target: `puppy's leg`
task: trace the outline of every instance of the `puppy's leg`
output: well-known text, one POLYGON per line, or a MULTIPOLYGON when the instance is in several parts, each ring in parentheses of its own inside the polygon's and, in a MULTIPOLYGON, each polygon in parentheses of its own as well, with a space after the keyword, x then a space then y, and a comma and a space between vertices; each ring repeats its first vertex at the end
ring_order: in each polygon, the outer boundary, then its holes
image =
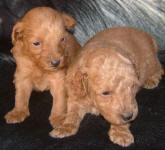
POLYGON ((143 86, 144 88, 151 89, 157 87, 161 78, 161 77, 164 73, 164 70, 162 68, 160 63, 159 62, 158 60, 157 63, 157 68, 155 73, 150 77, 148 78, 150 79, 146 80, 143 86))
POLYGON ((56 138, 61 138, 70 136, 76 134, 79 128, 80 124, 81 121, 86 113, 87 112, 83 111, 81 107, 77 104, 68 104, 68 112, 65 119, 64 123, 60 126, 56 128, 50 132, 50 136, 56 138))
POLYGON ((120 125, 122 126, 115 125, 111 125, 111 127, 108 133, 111 140, 113 142, 121 146, 126 147, 133 143, 134 143, 134 138, 132 134, 129 129, 129 124, 125 124, 127 125, 120 125))
POLYGON ((58 74, 55 79, 51 80, 50 87, 50 91, 53 97, 53 103, 51 113, 49 118, 50 122, 53 127, 56 127, 62 124, 65 118, 66 111, 67 109, 66 94, 64 81, 65 77, 65 74, 63 73, 58 73, 58 74))
POLYGON ((15 107, 9 112, 5 115, 6 122, 9 123, 18 123, 24 121, 24 119, 30 115, 28 107, 30 95, 32 90, 32 86, 30 81, 26 80, 20 80, 19 78, 18 82, 16 79, 15 84, 16 89, 15 102, 15 107))

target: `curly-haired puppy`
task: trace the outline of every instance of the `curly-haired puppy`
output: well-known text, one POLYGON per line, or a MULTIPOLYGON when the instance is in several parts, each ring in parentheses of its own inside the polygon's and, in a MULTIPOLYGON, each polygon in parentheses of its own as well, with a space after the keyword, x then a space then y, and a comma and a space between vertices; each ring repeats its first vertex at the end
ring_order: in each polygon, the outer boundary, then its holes
POLYGON ((117 28, 108 29, 101 32, 88 41, 86 45, 82 49, 79 56, 75 60, 73 64, 68 68, 67 76, 68 102, 68 109, 66 118, 63 124, 51 132, 51 136, 60 138, 72 135, 78 131, 81 121, 86 113, 101 114, 111 125, 108 135, 113 142, 123 146, 127 146, 134 142, 134 138, 129 129, 130 121, 134 120, 138 113, 138 108, 135 96, 140 87, 148 88, 153 88, 157 86, 163 73, 161 65, 157 57, 158 48, 156 42, 152 36, 146 32, 135 28, 127 27, 115 27, 117 28))
POLYGON ((31 10, 14 26, 12 34, 12 41, 13 45, 12 52, 17 64, 14 81, 16 90, 15 101, 15 107, 11 111, 6 114, 5 118, 7 123, 18 123, 24 121, 24 119, 30 115, 28 107, 29 103, 29 100, 32 90, 42 91, 46 90, 50 90, 51 94, 53 98, 53 104, 51 112, 49 119, 53 127, 61 123, 64 118, 64 114, 66 113, 66 98, 64 84, 65 75, 67 66, 68 66, 77 53, 80 46, 76 39, 66 30, 72 28, 76 25, 76 21, 71 17, 65 14, 58 12, 51 8, 47 7, 38 7, 31 10))

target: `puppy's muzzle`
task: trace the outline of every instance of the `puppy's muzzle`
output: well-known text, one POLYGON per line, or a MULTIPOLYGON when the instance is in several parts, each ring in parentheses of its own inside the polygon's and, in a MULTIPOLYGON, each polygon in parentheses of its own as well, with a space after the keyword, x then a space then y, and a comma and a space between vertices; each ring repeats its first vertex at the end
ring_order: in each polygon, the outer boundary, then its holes
POLYGON ((52 67, 57 68, 59 66, 61 61, 59 60, 55 60, 51 61, 51 63, 52 67))
POLYGON ((122 115, 121 116, 124 121, 128 121, 132 119, 133 117, 133 112, 132 112, 130 113, 129 113, 122 115))

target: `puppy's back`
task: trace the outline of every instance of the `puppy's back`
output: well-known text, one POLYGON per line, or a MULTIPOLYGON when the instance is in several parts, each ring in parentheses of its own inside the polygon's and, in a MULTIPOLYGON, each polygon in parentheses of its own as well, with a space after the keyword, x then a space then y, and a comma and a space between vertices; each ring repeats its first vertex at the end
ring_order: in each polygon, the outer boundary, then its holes
POLYGON ((139 74, 139 78, 141 78, 141 80, 145 80, 147 77, 151 75, 156 71, 158 62, 157 54, 158 48, 157 44, 154 38, 148 33, 139 29, 130 27, 114 27, 116 28, 112 28, 104 30, 99 33, 89 40, 86 44, 83 49, 88 53, 89 51, 98 50, 104 48, 108 49, 107 48, 111 51, 115 51, 120 54, 127 58, 132 62, 135 67, 135 68, 139 74))
POLYGON ((137 28, 129 27, 117 27, 113 28, 110 28, 102 31, 96 35, 87 42, 87 44, 92 42, 101 41, 105 43, 108 43, 112 45, 116 45, 117 47, 121 47, 125 52, 134 51, 139 51, 139 52, 143 50, 144 49, 149 49, 149 51, 153 51, 157 52, 157 45, 155 39, 148 33, 144 31, 137 28))

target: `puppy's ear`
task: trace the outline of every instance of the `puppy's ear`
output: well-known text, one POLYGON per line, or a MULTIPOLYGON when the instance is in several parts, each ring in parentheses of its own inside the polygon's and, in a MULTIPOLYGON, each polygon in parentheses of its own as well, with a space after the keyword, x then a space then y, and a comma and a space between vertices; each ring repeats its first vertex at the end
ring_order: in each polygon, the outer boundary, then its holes
POLYGON ((68 14, 62 13, 63 21, 64 19, 65 28, 67 29, 71 29, 75 27, 76 23, 77 23, 75 19, 70 16, 66 15, 68 14))
POLYGON ((23 32, 23 26, 22 22, 18 22, 13 28, 12 35, 12 41, 13 45, 15 45, 17 41, 22 40, 23 32))
POLYGON ((78 97, 83 97, 87 95, 88 91, 88 81, 86 72, 84 75, 81 71, 77 71, 70 81, 71 81, 70 84, 70 89, 71 87, 73 92, 74 90, 74 95, 78 97))
POLYGON ((88 94, 89 90, 88 85, 88 78, 87 73, 84 73, 82 79, 81 80, 83 87, 84 92, 84 96, 88 94))

